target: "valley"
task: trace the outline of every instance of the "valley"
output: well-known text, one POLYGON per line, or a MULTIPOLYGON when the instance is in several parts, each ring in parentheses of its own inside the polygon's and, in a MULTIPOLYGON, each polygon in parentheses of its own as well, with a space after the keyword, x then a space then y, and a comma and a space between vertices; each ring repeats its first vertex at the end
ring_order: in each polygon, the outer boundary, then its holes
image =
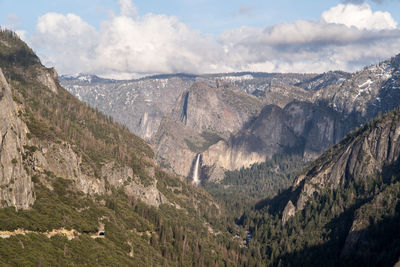
POLYGON ((235 266, 352 266, 356 265, 391 266, 400 260, 399 240, 400 188, 400 54, 353 73, 334 71, 318 74, 241 72, 216 74, 171 74, 150 76, 132 80, 114 80, 100 78, 94 75, 59 76, 54 68, 46 68, 31 48, 12 31, 0 30, 0 39, 0 240, 0 264, 8 266, 235 266))

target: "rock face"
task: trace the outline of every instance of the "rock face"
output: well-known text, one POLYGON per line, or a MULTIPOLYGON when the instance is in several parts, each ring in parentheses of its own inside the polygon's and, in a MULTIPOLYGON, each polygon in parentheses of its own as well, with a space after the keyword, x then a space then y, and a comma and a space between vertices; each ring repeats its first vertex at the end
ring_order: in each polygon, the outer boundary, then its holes
POLYGON ((349 130, 353 128, 354 126, 351 122, 344 120, 338 112, 326 106, 303 102, 294 101, 285 106, 284 111, 287 115, 287 123, 299 140, 293 149, 299 151, 307 161, 317 157, 330 146, 339 142, 349 130))
POLYGON ((111 163, 104 164, 102 168, 102 175, 109 183, 117 188, 124 188, 125 192, 129 195, 134 196, 149 205, 157 207, 161 204, 169 203, 166 197, 158 190, 156 185, 158 181, 154 180, 149 183, 151 184, 145 186, 140 180, 140 178, 134 175, 132 168, 127 167, 125 166, 121 167, 117 167, 114 162, 109 162, 111 163))
MULTIPOLYGON (((302 175, 297 178, 292 187, 292 198, 297 211, 303 210, 307 202, 313 195, 318 194, 326 190, 333 190, 343 187, 351 181, 357 182, 364 181, 371 175, 381 175, 385 178, 390 178, 393 172, 399 168, 400 144, 400 121, 399 112, 397 111, 386 116, 381 120, 367 125, 358 131, 347 136, 342 142, 326 152, 302 175)), ((287 207, 294 204, 288 203, 287 207)))
POLYGON ((208 164, 216 163, 216 165, 232 171, 243 166, 248 167, 252 164, 258 162, 264 162, 266 158, 274 154, 281 153, 287 148, 294 146, 297 140, 294 134, 285 122, 287 121, 286 115, 280 107, 273 105, 268 105, 261 111, 259 116, 244 130, 243 130, 227 142, 221 141, 217 144, 213 146, 204 154, 205 162, 208 164))
POLYGON ((91 173, 88 171, 84 172, 83 169, 89 169, 83 165, 81 157, 74 152, 69 143, 63 142, 62 144, 33 140, 28 143, 37 149, 33 152, 28 152, 28 165, 36 175, 42 175, 47 172, 50 172, 56 176, 73 181, 76 188, 88 195, 101 194, 106 193, 104 180, 98 179, 91 173))
POLYGON ((156 154, 160 162, 167 166, 171 166, 176 173, 185 176, 189 176, 193 160, 198 153, 202 153, 211 145, 222 139, 227 140, 231 134, 236 132, 243 127, 243 125, 258 113, 262 106, 261 101, 255 97, 242 92, 239 88, 233 86, 222 81, 217 81, 217 88, 204 83, 196 83, 187 91, 183 93, 172 110, 170 117, 165 117, 162 122, 156 135, 151 141, 155 146, 156 154))
POLYGON ((26 135, 28 131, 27 127, 17 115, 18 108, 13 102, 11 89, 6 80, 1 69, 0 70, 0 155, 0 207, 9 206, 13 206, 19 209, 27 209, 35 201, 34 187, 30 177, 24 168, 22 156, 23 147, 27 141, 26 135))
POLYGON ((173 120, 180 121, 190 128, 199 133, 206 132, 211 132, 216 133, 225 138, 229 137, 233 133, 237 132, 251 117, 256 116, 262 106, 261 102, 257 98, 242 92, 239 88, 235 87, 228 83, 217 80, 217 88, 204 83, 195 83, 188 91, 184 92, 178 100, 178 105, 174 107, 171 116, 173 120))
POLYGON ((38 73, 37 77, 38 81, 49 88, 53 93, 57 93, 58 74, 54 68, 49 68, 51 69, 38 69, 38 73))
POLYGON ((295 215, 295 211, 296 211, 295 207, 291 201, 289 199, 289 201, 285 207, 282 214, 282 220, 283 224, 285 224, 289 218, 293 217, 295 215))

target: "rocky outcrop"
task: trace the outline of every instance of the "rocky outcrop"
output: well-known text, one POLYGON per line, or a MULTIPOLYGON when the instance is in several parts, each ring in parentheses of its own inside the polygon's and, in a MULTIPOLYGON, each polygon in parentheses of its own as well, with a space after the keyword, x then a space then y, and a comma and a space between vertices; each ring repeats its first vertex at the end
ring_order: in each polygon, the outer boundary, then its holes
POLYGON ((118 167, 114 162, 110 162, 103 165, 101 170, 103 178, 112 185, 117 188, 123 188, 127 195, 132 196, 140 200, 149 205, 155 206, 157 207, 161 204, 165 204, 169 202, 165 196, 157 189, 157 180, 152 179, 147 186, 143 184, 138 176, 134 175, 132 168, 124 166, 118 167))
POLYGON ((282 220, 283 224, 285 224, 289 218, 293 217, 295 214, 295 207, 291 201, 289 199, 289 201, 285 207, 282 214, 282 220))
MULTIPOLYGON (((59 177, 73 181, 76 189, 90 195, 106 193, 104 180, 96 178, 91 167, 83 165, 82 158, 74 152, 69 143, 64 142, 60 144, 58 143, 46 142, 35 140, 30 142, 31 146, 30 149, 34 148, 35 151, 27 152, 28 156, 28 166, 31 167, 33 172, 40 175, 50 173, 57 177, 59 177)), ((41 180, 45 184, 47 183, 46 178, 41 180)))
POLYGON ((34 187, 30 177, 24 167, 22 156, 23 150, 27 140, 26 136, 28 129, 24 122, 18 117, 17 112, 18 107, 13 102, 11 89, 6 80, 0 68, 0 202, 0 207, 13 206, 17 209, 27 209, 35 201, 34 187))
POLYGON ((57 93, 58 75, 55 69, 56 68, 43 69, 41 68, 37 70, 38 72, 37 77, 38 81, 49 88, 53 93, 57 93))

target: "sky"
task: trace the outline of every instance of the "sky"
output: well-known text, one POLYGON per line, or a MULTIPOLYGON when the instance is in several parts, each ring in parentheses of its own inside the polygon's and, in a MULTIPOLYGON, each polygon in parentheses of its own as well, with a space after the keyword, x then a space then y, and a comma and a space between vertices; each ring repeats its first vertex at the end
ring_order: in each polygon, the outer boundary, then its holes
POLYGON ((307 72, 320 73, 333 70, 356 71, 400 53, 400 0, 332 0, 314 1, 282 0, 278 1, 258 0, 168 0, 14 0, 0 0, 0 24, 2 28, 12 29, 32 47, 46 66, 56 68, 59 74, 73 74, 84 73, 119 79, 134 78, 157 73, 213 73, 247 71, 276 72, 307 72))

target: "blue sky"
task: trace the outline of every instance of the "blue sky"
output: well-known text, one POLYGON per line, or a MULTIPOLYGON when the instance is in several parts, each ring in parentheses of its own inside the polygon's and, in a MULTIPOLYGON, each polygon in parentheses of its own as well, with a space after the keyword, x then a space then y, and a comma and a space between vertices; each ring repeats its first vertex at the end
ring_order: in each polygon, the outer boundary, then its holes
MULTIPOLYGON (((333 6, 337 5, 341 1, 327 0, 320 1, 310 0, 285 0, 275 1, 251 0, 245 1, 237 0, 223 1, 209 0, 142 0, 134 2, 140 14, 150 13, 177 16, 180 20, 194 29, 198 29, 205 34, 218 34, 225 30, 242 26, 248 26, 263 27, 284 22, 289 22, 300 19, 311 20, 318 19, 321 13, 333 6)), ((113 12, 115 14, 119 12, 118 0, 34 0, 0 0, 0 25, 10 24, 9 15, 16 14, 18 18, 17 24, 29 34, 34 31, 38 17, 49 12, 55 12, 64 14, 73 13, 78 15, 96 27, 113 12)), ((374 10, 389 11, 396 21, 400 21, 400 1, 390 0, 381 2, 368 2, 374 10)))
POLYGON ((157 1, 103 0, 0 0, 0 25, 18 31, 40 56, 44 64, 56 67, 61 74, 84 72, 89 72, 112 77, 131 77, 155 73, 188 72, 219 72, 249 70, 257 71, 308 72, 321 72, 333 69, 354 70, 400 52, 396 48, 400 43, 399 27, 400 17, 400 0, 376 1, 300 1, 290 0, 270 1, 252 0, 248 1, 182 0, 157 1), (348 58, 348 54, 356 49, 360 52, 348 58))

